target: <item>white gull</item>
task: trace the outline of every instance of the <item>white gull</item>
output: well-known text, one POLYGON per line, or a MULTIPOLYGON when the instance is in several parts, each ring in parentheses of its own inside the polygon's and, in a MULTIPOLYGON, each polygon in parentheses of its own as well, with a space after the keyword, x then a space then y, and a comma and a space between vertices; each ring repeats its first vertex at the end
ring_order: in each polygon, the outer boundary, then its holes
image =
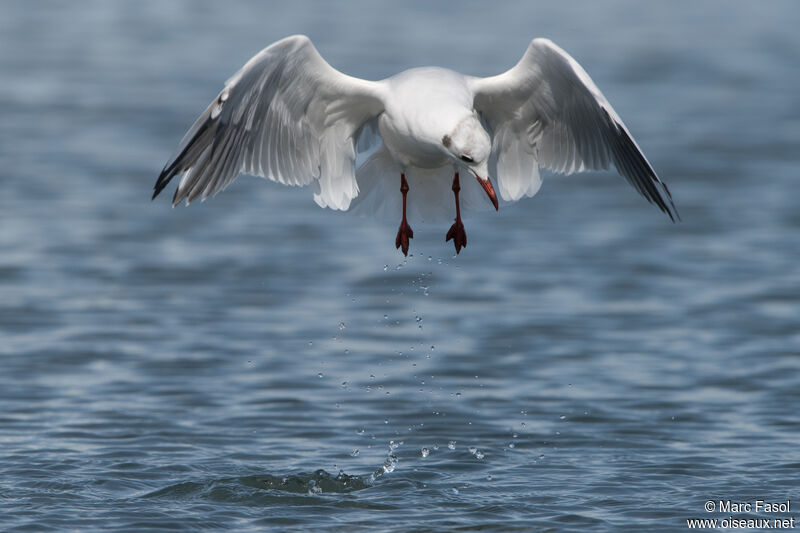
POLYGON ((311 185, 317 205, 345 211, 354 205, 364 212, 390 213, 403 217, 394 243, 407 255, 413 233, 408 222, 409 213, 424 219, 455 210, 455 222, 446 235, 458 252, 467 244, 460 208, 499 206, 490 175, 497 179, 500 198, 510 202, 536 194, 541 185, 540 168, 567 174, 587 170, 609 169, 611 163, 642 196, 674 220, 678 215, 667 187, 657 176, 618 115, 579 63, 548 39, 534 38, 520 61, 507 72, 488 78, 470 77, 439 67, 415 68, 375 83, 345 75, 330 67, 306 36, 298 35, 279 40, 252 58, 235 74, 184 137, 175 155, 165 166, 155 185, 154 199, 175 175, 184 174, 173 196, 173 205, 213 195, 226 187, 240 172, 260 176, 287 185, 311 185), (383 142, 357 170, 355 148, 362 148, 377 134, 383 142), (459 182, 459 170, 474 174, 476 181, 459 182), (386 187, 399 184, 401 195, 386 187))

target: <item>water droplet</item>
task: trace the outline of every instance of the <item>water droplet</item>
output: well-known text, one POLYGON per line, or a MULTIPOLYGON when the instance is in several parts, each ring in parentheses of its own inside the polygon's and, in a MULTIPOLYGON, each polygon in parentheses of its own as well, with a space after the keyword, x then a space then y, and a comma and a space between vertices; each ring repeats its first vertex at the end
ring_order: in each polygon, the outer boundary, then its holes
POLYGON ((457 394, 456 392, 456 397, 459 398, 463 395, 459 392, 457 394))
POLYGON ((390 473, 394 471, 397 465, 398 461, 397 457, 391 453, 386 459, 383 464, 382 468, 385 473, 390 473))
POLYGON ((393 440, 391 440, 389 444, 390 451, 393 451, 397 449, 402 443, 402 441, 400 442, 396 442, 393 440))
POLYGON ((540 454, 539 459, 543 459, 545 456, 544 454, 540 454))
POLYGON ((361 428, 360 428, 356 430, 356 432, 357 434, 362 435, 365 433, 365 429, 361 428))
POLYGON ((564 415, 562 415, 558 418, 561 420, 565 420, 566 418, 566 416, 564 415))
POLYGON ((320 371, 317 375, 318 378, 323 378, 323 373, 321 372, 320 371))
POLYGON ((433 447, 433 449, 434 451, 439 449, 439 445, 438 444, 434 444, 433 447))
POLYGON ((428 457, 430 453, 429 449, 424 447, 421 450, 421 456, 424 458, 428 457))
POLYGON ((349 349, 345 349, 344 352, 345 356, 346 355, 350 353, 350 350, 349 349))
POLYGON ((472 455, 473 455, 478 459, 483 459, 486 455, 480 450, 475 447, 469 447, 468 449, 472 455))
POLYGON ((346 388, 348 384, 348 382, 347 381, 343 381, 341 384, 341 385, 342 388, 346 388))
POLYGON ((386 265, 384 265, 383 269, 384 271, 388 271, 389 266, 388 265, 387 263, 386 265))
POLYGON ((457 495, 459 494, 459 490, 455 487, 452 487, 452 492, 457 495))
POLYGON ((338 325, 338 329, 341 330, 347 329, 346 328, 346 326, 344 322, 340 322, 338 325))
POLYGON ((351 453, 350 455, 353 457, 357 457, 359 454, 360 453, 358 449, 354 449, 351 453))
POLYGON ((448 445, 447 445, 450 450, 454 450, 456 447, 456 441, 454 440, 452 440, 448 442, 448 445))
POLYGON ((493 478, 491 474, 488 474, 486 478, 488 482, 489 481, 492 481, 493 478))
POLYGON ((311 346, 313 346, 313 341, 308 341, 308 345, 311 346))
POLYGON ((512 442, 508 444, 508 446, 510 449, 514 449, 515 447, 515 443, 512 442))
POLYGON ((512 432, 512 438, 517 438, 519 437, 518 433, 514 432, 513 434, 512 432))
POLYGON ((388 418, 386 419, 384 419, 384 424, 388 424, 389 420, 388 422, 388 418))

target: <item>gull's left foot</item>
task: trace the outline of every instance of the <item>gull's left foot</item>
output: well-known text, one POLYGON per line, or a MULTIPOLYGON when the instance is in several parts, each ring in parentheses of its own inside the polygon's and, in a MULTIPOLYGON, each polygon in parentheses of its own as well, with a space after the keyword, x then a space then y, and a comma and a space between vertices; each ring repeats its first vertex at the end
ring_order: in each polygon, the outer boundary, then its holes
POLYGON ((467 239, 463 223, 460 219, 457 219, 455 223, 451 227, 446 235, 446 241, 453 239, 457 255, 460 252, 461 248, 466 247, 467 243, 467 239))
POLYGON ((467 240, 465 231, 460 214, 460 204, 459 199, 460 185, 458 172, 456 172, 452 184, 452 190, 454 194, 456 213, 455 223, 451 227, 446 235, 446 242, 453 239, 457 255, 460 252, 461 248, 467 246, 467 240))

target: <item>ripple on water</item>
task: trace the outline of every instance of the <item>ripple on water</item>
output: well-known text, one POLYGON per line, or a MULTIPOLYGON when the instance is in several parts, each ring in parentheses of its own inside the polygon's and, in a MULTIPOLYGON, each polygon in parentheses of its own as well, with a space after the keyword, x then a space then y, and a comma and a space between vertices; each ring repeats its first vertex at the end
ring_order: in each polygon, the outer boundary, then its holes
POLYGON ((271 491, 293 494, 303 494, 348 493, 365 489, 374 485, 375 474, 361 475, 349 475, 343 472, 333 474, 321 469, 311 473, 300 473, 281 476, 262 474, 239 477, 216 479, 204 481, 188 481, 175 484, 146 494, 140 497, 148 499, 191 500, 201 499, 218 502, 240 501, 252 497, 252 489, 271 491))

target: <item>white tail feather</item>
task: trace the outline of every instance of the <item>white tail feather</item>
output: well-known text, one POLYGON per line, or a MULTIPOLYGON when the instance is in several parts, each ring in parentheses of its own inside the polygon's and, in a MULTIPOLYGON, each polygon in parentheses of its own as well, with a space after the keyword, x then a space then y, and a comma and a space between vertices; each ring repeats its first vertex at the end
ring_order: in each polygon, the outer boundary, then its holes
MULTIPOLYGON (((402 195, 400 191, 400 182, 401 168, 393 159, 383 144, 357 169, 356 178, 360 193, 352 202, 350 211, 355 214, 399 221, 402 215, 402 195)), ((450 164, 436 169, 407 168, 405 174, 409 187, 407 198, 407 217, 412 226, 415 221, 430 222, 440 222, 455 219, 455 208, 452 184, 454 169, 450 164)), ((494 210, 491 202, 471 172, 462 169, 460 176, 460 202, 462 213, 479 210, 494 210)))

